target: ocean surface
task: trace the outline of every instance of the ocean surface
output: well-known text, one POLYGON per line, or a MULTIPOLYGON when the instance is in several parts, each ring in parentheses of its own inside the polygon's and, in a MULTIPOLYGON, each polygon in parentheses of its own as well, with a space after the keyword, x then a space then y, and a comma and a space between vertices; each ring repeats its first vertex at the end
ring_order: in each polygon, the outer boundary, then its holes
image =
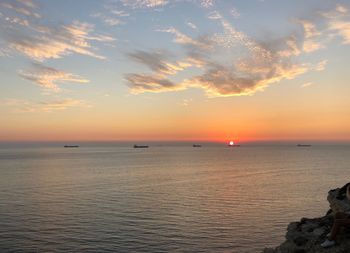
POLYGON ((0 148, 0 252, 223 252, 248 253, 261 252, 264 247, 275 246, 282 242, 289 222, 298 220, 302 217, 315 217, 324 215, 328 209, 326 197, 329 189, 341 186, 349 181, 350 155, 350 146, 327 146, 297 147, 293 145, 269 146, 243 146, 235 148, 216 145, 204 145, 200 148, 194 148, 190 145, 153 145, 146 149, 135 149, 130 145, 83 145, 79 148, 64 148, 60 145, 0 148))

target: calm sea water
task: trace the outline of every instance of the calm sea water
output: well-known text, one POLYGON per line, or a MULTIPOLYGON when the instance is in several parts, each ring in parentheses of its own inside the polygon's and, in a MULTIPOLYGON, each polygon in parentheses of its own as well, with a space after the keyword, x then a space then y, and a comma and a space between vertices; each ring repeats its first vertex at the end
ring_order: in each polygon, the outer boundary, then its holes
POLYGON ((328 189, 343 185, 349 180, 350 146, 313 146, 309 148, 300 148, 293 146, 270 146, 229 148, 224 146, 204 146, 200 148, 181 146, 153 146, 147 149, 134 149, 128 146, 111 146, 106 147, 82 147, 75 149, 65 149, 61 147, 11 148, 0 148, 0 252, 238 252, 260 252, 265 246, 275 246, 284 240, 285 231, 289 222, 305 217, 322 216, 328 209, 326 197, 328 189))

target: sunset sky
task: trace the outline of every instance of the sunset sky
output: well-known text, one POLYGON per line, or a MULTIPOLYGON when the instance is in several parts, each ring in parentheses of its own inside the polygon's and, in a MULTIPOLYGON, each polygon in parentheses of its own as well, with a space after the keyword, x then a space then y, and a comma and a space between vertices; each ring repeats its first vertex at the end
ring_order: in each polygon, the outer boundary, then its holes
POLYGON ((320 0, 135 0, 50 0, 0 0, 0 141, 91 140, 179 140, 225 141, 233 139, 241 142, 250 141, 350 141, 350 1, 320 0))

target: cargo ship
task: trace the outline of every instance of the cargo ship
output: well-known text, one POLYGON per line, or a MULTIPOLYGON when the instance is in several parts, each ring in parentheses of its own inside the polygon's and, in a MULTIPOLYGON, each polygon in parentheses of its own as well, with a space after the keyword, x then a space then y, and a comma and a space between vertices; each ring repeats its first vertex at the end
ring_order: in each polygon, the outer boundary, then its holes
POLYGON ((146 145, 135 145, 132 147, 137 148, 147 148, 150 146, 146 145))

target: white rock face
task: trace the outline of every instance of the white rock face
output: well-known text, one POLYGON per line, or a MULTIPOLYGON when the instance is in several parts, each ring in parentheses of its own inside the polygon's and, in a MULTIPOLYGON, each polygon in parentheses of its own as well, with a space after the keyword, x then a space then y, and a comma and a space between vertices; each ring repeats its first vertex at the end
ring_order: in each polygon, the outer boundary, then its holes
POLYGON ((299 222, 293 222, 288 225, 286 236, 286 241, 274 249, 270 248, 263 249, 263 253, 321 253, 325 252, 330 253, 350 253, 350 229, 345 229, 337 238, 337 244, 331 248, 325 249, 319 245, 326 239, 326 234, 330 231, 333 221, 333 214, 337 212, 350 212, 350 201, 346 196, 345 191, 338 187, 337 189, 329 191, 327 199, 329 202, 331 210, 329 210, 325 216, 318 218, 314 218, 310 219, 306 218, 302 218, 299 222))

